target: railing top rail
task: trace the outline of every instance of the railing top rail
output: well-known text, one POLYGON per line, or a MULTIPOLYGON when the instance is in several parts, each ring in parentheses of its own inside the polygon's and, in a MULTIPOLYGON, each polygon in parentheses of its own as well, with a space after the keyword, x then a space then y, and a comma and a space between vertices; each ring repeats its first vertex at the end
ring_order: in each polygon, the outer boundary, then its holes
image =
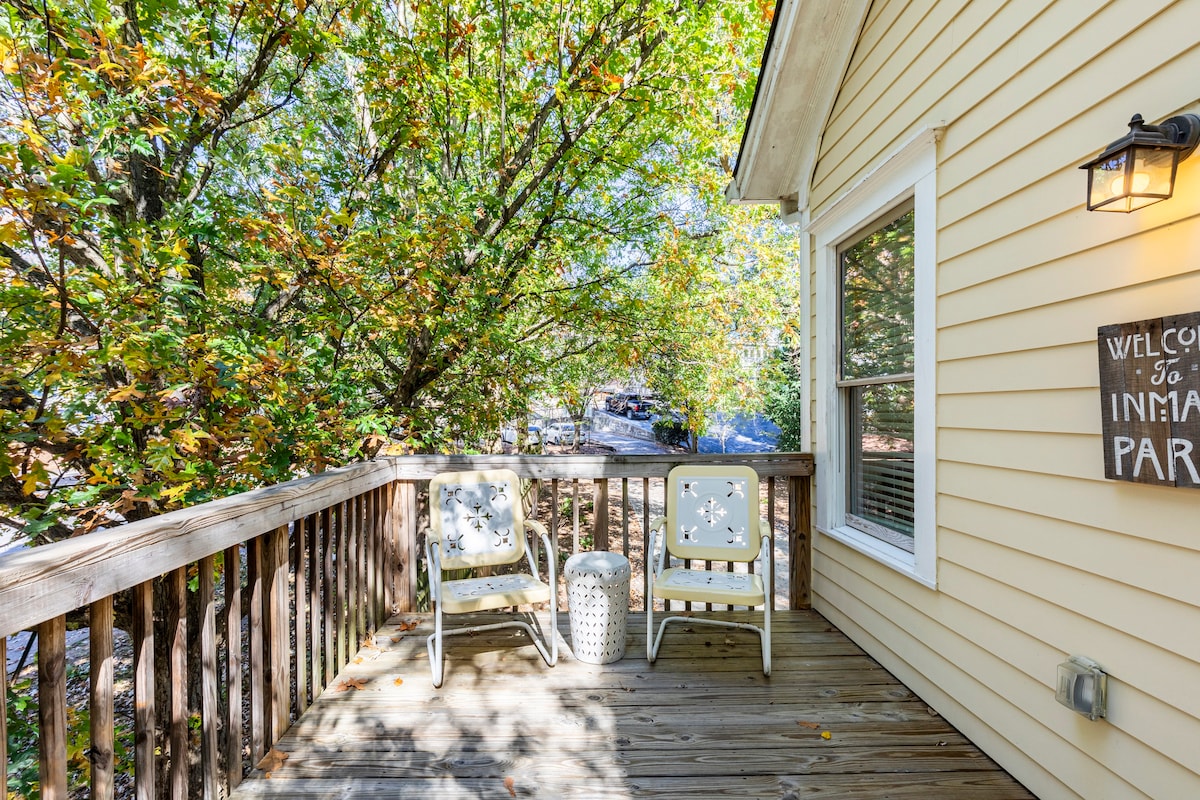
POLYGON ((394 480, 428 480, 440 472, 482 468, 511 468, 523 477, 546 479, 589 479, 663 477, 678 463, 725 463, 750 465, 761 477, 810 476, 813 470, 812 455, 793 453, 711 455, 671 454, 634 455, 472 456, 421 455, 383 458, 224 498, 182 510, 0 557, 0 636, 6 636, 137 585, 394 480))
POLYGON ((734 464, 751 466, 761 478, 788 476, 804 477, 813 475, 813 456, 806 453, 740 453, 728 454, 552 455, 450 455, 446 456, 424 455, 395 457, 396 477, 401 480, 429 480, 441 472, 488 468, 510 468, 523 477, 546 479, 586 479, 663 477, 675 466, 682 464, 734 464))
POLYGON ((6 636, 157 577, 169 571, 392 481, 395 466, 385 460, 356 464, 280 484, 258 489, 68 540, 19 551, 0 558, 0 636, 6 636))

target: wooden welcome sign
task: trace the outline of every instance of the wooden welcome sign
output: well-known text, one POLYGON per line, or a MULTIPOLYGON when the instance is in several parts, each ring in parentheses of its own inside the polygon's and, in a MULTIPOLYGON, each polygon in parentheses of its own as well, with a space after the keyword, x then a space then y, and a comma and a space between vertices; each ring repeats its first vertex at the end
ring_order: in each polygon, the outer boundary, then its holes
POLYGON ((1104 449, 1105 478, 1166 486, 1200 488, 1200 312, 1099 327, 1098 341, 1104 449))

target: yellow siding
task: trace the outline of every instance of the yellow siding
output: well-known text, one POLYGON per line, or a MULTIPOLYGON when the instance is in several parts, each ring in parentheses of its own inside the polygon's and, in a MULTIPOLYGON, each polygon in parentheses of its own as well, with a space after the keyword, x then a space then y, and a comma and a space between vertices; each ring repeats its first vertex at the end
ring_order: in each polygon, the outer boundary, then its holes
MULTIPOLYGON (((1076 167, 1119 136, 1135 111, 1154 121, 1185 111, 1200 113, 1200 3, 1195 0, 1014 0, 1005 4, 965 0, 875 0, 825 130, 811 186, 811 210, 816 217, 921 127, 946 123, 938 154, 937 414, 938 590, 931 590, 826 536, 814 539, 814 604, 1042 798, 1200 798, 1200 491, 1116 483, 1103 479, 1096 341, 1098 325, 1200 310, 1200 154, 1181 166, 1177 198, 1133 214, 1088 214, 1082 206, 1086 178, 1076 167), (1109 719, 1092 724, 1054 702, 1055 666, 1072 652, 1094 657, 1110 671, 1109 719)), ((812 319, 829 312, 810 293, 812 319)), ((814 419, 814 444, 821 450, 822 422, 814 419)), ((813 349, 811 368, 827 356, 813 349)))

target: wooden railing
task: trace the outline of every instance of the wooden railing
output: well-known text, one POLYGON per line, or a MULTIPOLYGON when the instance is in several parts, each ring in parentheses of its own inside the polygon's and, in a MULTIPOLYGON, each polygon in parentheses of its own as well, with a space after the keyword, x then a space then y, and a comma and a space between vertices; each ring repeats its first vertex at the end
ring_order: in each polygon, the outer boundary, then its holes
MULTIPOLYGON (((792 607, 808 606, 811 457, 794 453, 743 456, 417 456, 377 460, 254 491, 0 558, 0 661, 6 661, 6 637, 25 630, 36 631, 40 795, 48 800, 68 797, 68 626, 87 626, 90 640, 87 650, 90 798, 114 798, 119 774, 133 773, 132 790, 137 798, 218 798, 232 792, 247 768, 259 763, 290 724, 325 690, 373 632, 389 615, 416 610, 422 484, 441 471, 505 466, 536 482, 533 494, 556 533, 566 524, 574 551, 590 533, 592 549, 632 550, 639 530, 644 548, 652 501, 643 502, 640 520, 628 501, 632 481, 646 499, 673 465, 690 461, 750 464, 762 477, 768 520, 776 527, 776 500, 784 501, 790 554, 789 595, 792 607), (128 763, 117 764, 113 629, 127 630, 132 647, 133 753, 128 763), (609 513, 611 480, 620 481, 621 503, 614 521, 609 513), (580 527, 584 502, 592 503, 591 526, 580 527)), ((4 714, 0 714, 0 760, 9 765, 4 714)), ((0 683, 0 708, 7 707, 6 681, 0 683)))

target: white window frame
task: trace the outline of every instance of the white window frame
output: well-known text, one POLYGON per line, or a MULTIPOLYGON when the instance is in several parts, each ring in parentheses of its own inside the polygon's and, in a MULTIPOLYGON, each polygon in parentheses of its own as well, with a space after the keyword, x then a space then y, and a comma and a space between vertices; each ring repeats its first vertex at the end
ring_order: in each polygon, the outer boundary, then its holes
POLYGON ((933 589, 937 586, 936 461, 936 229, 936 147, 942 128, 926 128, 891 154, 857 184, 813 218, 806 229, 815 238, 816 365, 816 390, 815 445, 817 492, 815 530, 933 589), (911 197, 914 207, 914 403, 914 530, 913 553, 847 524, 847 425, 844 394, 837 385, 840 347, 839 248, 867 226, 911 197))

